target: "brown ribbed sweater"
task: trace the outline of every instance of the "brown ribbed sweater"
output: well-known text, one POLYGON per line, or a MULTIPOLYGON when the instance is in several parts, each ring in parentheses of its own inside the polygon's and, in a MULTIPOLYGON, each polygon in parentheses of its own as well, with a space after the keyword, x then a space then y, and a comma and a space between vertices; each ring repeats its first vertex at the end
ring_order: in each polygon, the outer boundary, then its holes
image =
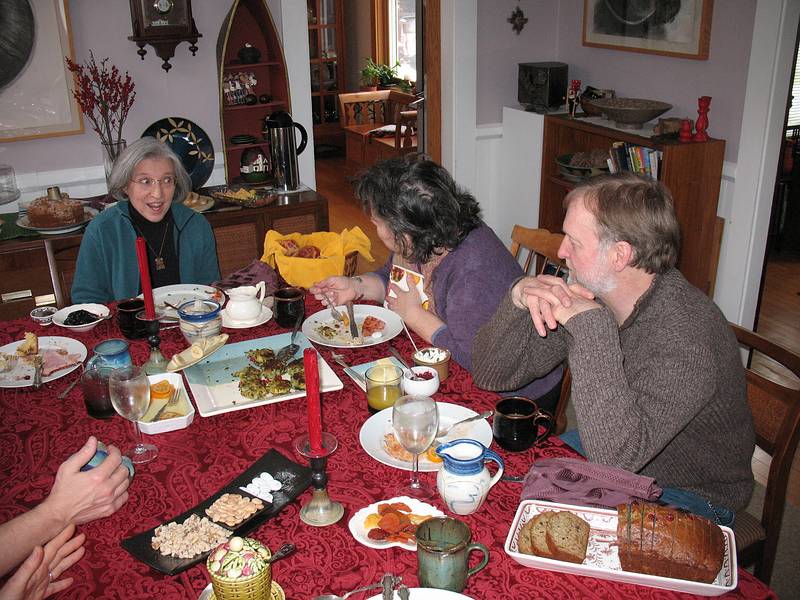
POLYGON ((575 407, 581 439, 590 461, 616 466, 656 478, 660 486, 687 489, 735 511, 745 508, 753 489, 753 478, 750 462, 754 447, 754 430, 747 402, 744 371, 735 337, 721 311, 709 298, 686 281, 678 270, 673 269, 655 279, 649 290, 639 299, 631 315, 620 328, 608 308, 591 310, 577 315, 542 339, 535 331, 528 311, 514 307, 508 293, 492 319, 480 329, 473 345, 473 377, 476 385, 493 391, 519 387, 553 369, 553 365, 567 358, 573 376, 571 399, 575 407))

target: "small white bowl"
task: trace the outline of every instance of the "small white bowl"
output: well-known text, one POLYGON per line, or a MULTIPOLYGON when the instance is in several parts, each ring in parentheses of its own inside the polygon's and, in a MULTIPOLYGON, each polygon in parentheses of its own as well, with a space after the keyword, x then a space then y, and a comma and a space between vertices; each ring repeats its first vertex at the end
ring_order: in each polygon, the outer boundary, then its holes
POLYGON ((110 315, 110 310, 107 306, 100 304, 86 303, 84 304, 78 304, 63 308, 54 314, 52 318, 53 322, 57 325, 75 332, 83 332, 91 330, 98 324, 110 315), (84 310, 94 314, 98 315, 98 319, 90 323, 79 325, 66 325, 64 322, 69 315, 78 310, 84 310))
POLYGON ((404 371, 403 378, 403 389, 405 394, 410 395, 432 396, 439 388, 440 382, 437 370, 431 367, 421 366, 416 366, 404 371), (418 378, 419 374, 431 374, 431 378, 427 379, 418 378))
POLYGON ((180 390, 180 394, 188 406, 188 413, 183 416, 171 418, 153 422, 151 421, 138 421, 141 432, 150 435, 174 431, 188 427, 193 421, 195 414, 195 409, 184 384, 183 379, 180 373, 162 373, 162 374, 147 376, 151 385, 165 379, 174 387, 180 390))
POLYGON ((36 307, 30 313, 31 319, 40 325, 45 326, 50 325, 58 309, 52 306, 36 307))

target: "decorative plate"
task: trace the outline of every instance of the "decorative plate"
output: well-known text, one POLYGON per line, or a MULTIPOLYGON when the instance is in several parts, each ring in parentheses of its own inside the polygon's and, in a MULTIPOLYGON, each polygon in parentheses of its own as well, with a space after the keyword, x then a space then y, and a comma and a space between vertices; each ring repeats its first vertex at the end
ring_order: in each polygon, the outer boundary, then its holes
POLYGON ((178 155, 192 182, 192 189, 197 189, 203 186, 210 176, 213 169, 215 160, 214 151, 210 138, 203 129, 193 122, 183 117, 167 117, 152 124, 144 131, 141 137, 154 137, 167 144, 178 155))

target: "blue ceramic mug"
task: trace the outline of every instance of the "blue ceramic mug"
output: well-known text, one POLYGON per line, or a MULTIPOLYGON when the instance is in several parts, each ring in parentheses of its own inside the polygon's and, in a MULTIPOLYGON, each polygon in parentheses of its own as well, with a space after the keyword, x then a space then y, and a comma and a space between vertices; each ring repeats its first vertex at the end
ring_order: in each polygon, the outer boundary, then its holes
POLYGON ((86 369, 99 368, 117 369, 132 366, 132 361, 129 349, 129 345, 126 340, 118 338, 113 338, 102 341, 93 348, 93 355, 86 364, 86 369))
MULTIPOLYGON (((98 441, 96 453, 88 463, 81 467, 80 471, 88 471, 100 465, 108 455, 108 447, 102 442, 98 441)), ((129 470, 129 478, 133 478, 134 474, 134 467, 129 457, 123 455, 121 458, 123 465, 129 470)))
POLYGON ((489 550, 481 543, 471 543, 471 531, 468 525, 459 519, 445 517, 428 519, 419 525, 416 532, 418 567, 418 578, 421 587, 443 589, 461 593, 466 586, 467 578, 483 569, 488 564, 489 550), (480 551, 484 556, 474 568, 468 569, 469 555, 473 551, 480 551))

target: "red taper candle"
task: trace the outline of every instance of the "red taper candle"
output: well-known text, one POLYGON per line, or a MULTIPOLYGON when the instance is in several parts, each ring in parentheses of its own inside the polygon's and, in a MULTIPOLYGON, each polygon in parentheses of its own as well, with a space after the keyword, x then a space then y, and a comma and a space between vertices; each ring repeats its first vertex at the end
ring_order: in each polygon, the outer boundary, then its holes
POLYGON ((320 394, 320 387, 317 352, 314 348, 305 348, 303 357, 305 374, 308 420, 308 429, 310 449, 312 454, 322 454, 323 450, 322 437, 321 407, 320 394))
POLYGON ((136 248, 137 258, 140 274, 142 293, 145 305, 145 317, 148 319, 155 319, 155 310, 151 284, 147 254, 146 243, 143 237, 137 237, 136 242, 136 248))

